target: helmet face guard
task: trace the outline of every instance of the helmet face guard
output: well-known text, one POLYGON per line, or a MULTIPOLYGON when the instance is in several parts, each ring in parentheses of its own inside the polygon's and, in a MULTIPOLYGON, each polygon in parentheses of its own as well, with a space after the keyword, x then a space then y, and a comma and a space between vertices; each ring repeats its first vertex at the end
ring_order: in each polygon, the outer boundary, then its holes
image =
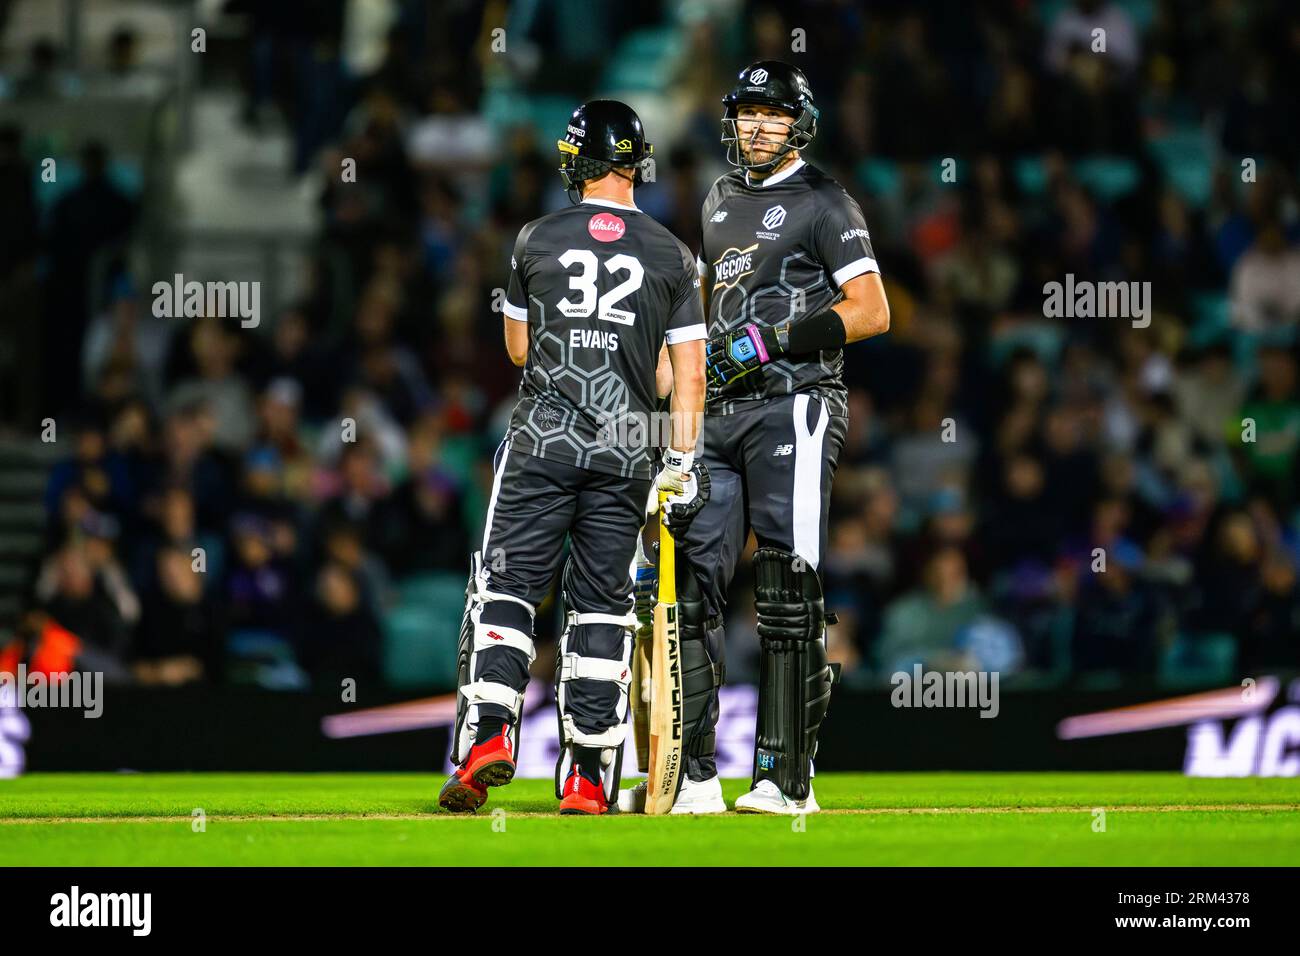
MULTIPOLYGON (((738 129, 738 108, 729 106, 721 121, 722 131, 721 141, 727 149, 726 156, 728 163, 735 167, 757 172, 769 171, 781 163, 790 151, 804 149, 811 143, 814 134, 809 131, 802 115, 793 120, 754 120, 753 132, 746 138, 738 129), (751 148, 760 132, 761 126, 783 125, 787 128, 784 141, 775 147, 777 153, 772 159, 757 163, 746 156, 745 144, 751 148)), ((815 118, 811 124, 815 130, 815 118)))
POLYGON ((653 145, 645 143, 645 155, 638 161, 630 164, 616 163, 580 155, 576 146, 566 140, 558 140, 557 145, 561 160, 558 169, 566 192, 575 204, 581 201, 581 187, 584 182, 600 178, 613 169, 631 169, 634 183, 653 182, 655 178, 653 152, 653 145))

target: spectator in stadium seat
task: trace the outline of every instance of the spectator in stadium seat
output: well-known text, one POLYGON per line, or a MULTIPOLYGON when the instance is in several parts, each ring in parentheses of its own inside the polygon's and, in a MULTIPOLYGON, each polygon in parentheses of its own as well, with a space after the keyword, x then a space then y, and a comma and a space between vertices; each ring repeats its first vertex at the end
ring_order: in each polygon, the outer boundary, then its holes
POLYGON ((463 518, 463 504, 458 482, 447 470, 432 466, 413 473, 396 488, 392 500, 391 517, 392 531, 384 545, 384 559, 396 575, 404 575, 428 571, 460 571, 466 563, 466 556, 472 549, 463 518))
POLYGON ((170 320, 156 318, 141 302, 139 294, 129 279, 123 276, 114 284, 107 310, 94 317, 89 324, 82 354, 83 386, 88 394, 96 391, 103 375, 110 366, 118 363, 127 370, 132 393, 144 394, 156 407, 163 397, 162 376, 171 344, 173 325, 170 320))
POLYGON ((114 28, 108 37, 104 72, 94 77, 88 91, 100 96, 129 97, 147 97, 162 94, 164 87, 163 76, 142 71, 139 66, 139 37, 135 30, 128 25, 123 24, 114 28))
POLYGON ((915 403, 911 411, 911 429, 894 442, 891 459, 891 472, 904 506, 913 514, 921 514, 934 495, 947 485, 963 483, 978 453, 979 441, 972 428, 958 416, 947 413, 943 405, 931 398, 924 397, 915 403), (960 441, 944 440, 945 420, 952 418, 954 426, 953 433, 962 437, 960 441))
POLYGON ((326 562, 317 575, 309 612, 309 626, 303 629, 299 645, 299 658, 318 686, 328 686, 336 690, 341 679, 353 678, 362 686, 371 686, 379 677, 382 646, 382 634, 378 619, 366 601, 357 575, 338 563, 326 562))
POLYGON ((355 375, 357 383, 379 399, 396 422, 408 426, 420 407, 429 400, 430 394, 418 364, 411 351, 385 343, 376 343, 365 347, 358 357, 355 375))
POLYGON ((407 446, 405 433, 378 398, 362 387, 348 387, 344 394, 336 417, 322 428, 315 452, 318 462, 327 467, 337 467, 339 476, 346 484, 347 460, 351 450, 363 446, 377 477, 400 473, 406 464, 407 446), (345 432, 342 426, 346 419, 355 424, 345 432))
POLYGON ((1230 511, 1223 515, 1214 534, 1211 551, 1203 557, 1198 578, 1200 582, 1201 605, 1195 618, 1196 629, 1205 632, 1227 632, 1236 635, 1240 642, 1248 634, 1251 622, 1263 602, 1264 594, 1261 572, 1264 552, 1258 531, 1249 514, 1243 511, 1230 511))
POLYGON ((296 383, 300 391, 301 416, 308 421, 319 421, 333 412, 337 401, 335 390, 342 374, 329 348, 314 335, 305 305, 298 305, 281 313, 272 333, 271 346, 267 359, 267 387, 280 380, 296 383))
POLYGON ((196 321, 191 329, 188 343, 196 374, 179 382, 168 395, 168 402, 172 407, 200 402, 206 407, 212 424, 211 442, 217 449, 234 454, 243 452, 253 440, 256 422, 252 397, 248 384, 238 373, 237 364, 240 346, 236 337, 226 324, 235 320, 205 317, 196 321))
POLYGON ((1079 48, 1090 49, 1095 40, 1094 31, 1100 29, 1104 31, 1106 59, 1126 73, 1132 71, 1138 66, 1142 52, 1140 34, 1131 15, 1122 5, 1104 0, 1076 0, 1061 8, 1048 28, 1046 39, 1045 60, 1050 70, 1059 73, 1068 69, 1070 52, 1079 48))
POLYGON ((1079 570, 1074 627, 1071 645, 1075 674, 1106 670, 1134 674, 1154 674, 1160 648, 1171 636, 1172 619, 1157 590, 1141 576, 1144 558, 1140 549, 1128 543, 1119 543, 1105 553, 1105 571, 1094 572, 1090 565, 1079 570))
POLYGON ((1300 663, 1300 585, 1297 581, 1296 566, 1291 556, 1281 551, 1274 551, 1263 560, 1261 576, 1263 591, 1259 604, 1251 616, 1248 627, 1239 644, 1238 672, 1244 674, 1262 673, 1271 668, 1294 670, 1300 663))
POLYGON ((970 580, 965 558, 958 548, 948 547, 936 553, 926 565, 925 586, 897 599, 886 608, 882 633, 876 649, 876 658, 881 674, 888 675, 898 671, 909 671, 915 662, 936 670, 964 669, 965 660, 954 644, 958 632, 981 616, 986 608, 985 601, 970 580))
POLYGON ((133 672, 141 683, 174 686, 197 680, 219 679, 222 657, 221 636, 223 624, 219 606, 204 595, 205 575, 194 570, 190 551, 167 545, 155 551, 152 579, 143 597, 143 613, 134 651, 133 672))
POLYGON ((281 377, 271 381, 258 398, 257 405, 258 422, 257 445, 275 453, 282 469, 282 489, 284 494, 296 500, 306 500, 310 491, 310 482, 315 464, 303 436, 300 423, 303 390, 295 378, 281 377))
POLYGON ((1239 436, 1240 421, 1232 421, 1245 397, 1245 384, 1233 367, 1231 350, 1225 341, 1219 341, 1189 357, 1180 369, 1172 387, 1179 417, 1193 427, 1201 440, 1213 447, 1222 447, 1228 427, 1239 436))
POLYGON ((59 96, 69 88, 67 78, 60 75, 59 65, 60 53, 53 41, 45 37, 34 39, 29 49, 29 68, 14 81, 12 89, 15 99, 30 98, 49 98, 59 96))
POLYGON ((288 642, 295 632, 294 583, 289 566, 275 552, 270 523, 256 515, 238 514, 232 520, 232 557, 226 588, 226 601, 232 629, 267 635, 288 642))
POLYGON ((34 180, 31 165, 23 154, 23 136, 21 128, 8 122, 0 125, 0 207, 8 211, 0 220, 0 286, 21 265, 30 263, 38 253, 37 236, 37 208, 32 184, 34 180))
POLYGON ((224 580, 224 564, 225 550, 222 536, 200 532, 197 526, 194 500, 188 489, 180 486, 161 488, 149 498, 139 517, 142 527, 129 558, 132 579, 140 593, 154 591, 159 577, 159 552, 168 549, 179 551, 195 559, 194 549, 202 550, 202 572, 197 575, 206 594, 217 595, 224 580))
POLYGON ((300 532, 303 522, 299 504, 285 493, 283 465, 277 451, 272 447, 260 445, 253 447, 244 458, 240 499, 236 507, 241 514, 255 515, 265 520, 269 527, 269 539, 276 556, 290 562, 298 551, 300 532))
POLYGON ((988 490, 981 531, 982 539, 986 544, 992 569, 1006 569, 1027 558, 1049 559, 1056 549, 1065 529, 1062 517, 1054 505, 1045 486, 1045 472, 1041 461, 1036 455, 1026 452, 1017 452, 1004 461, 999 487, 988 490))
POLYGON ((327 529, 346 522, 354 522, 366 529, 367 534, 379 534, 381 529, 372 523, 381 515, 386 499, 391 495, 391 486, 381 467, 381 462, 371 442, 363 439, 354 443, 344 443, 336 472, 328 477, 333 485, 332 493, 318 511, 318 526, 327 529))
POLYGON ((87 142, 80 154, 81 180, 58 199, 50 213, 46 238, 50 267, 46 283, 47 301, 45 344, 47 407, 52 410, 75 408, 81 397, 81 350, 92 307, 91 297, 104 291, 91 288, 91 269, 99 252, 107 253, 128 238, 136 224, 139 204, 109 179, 109 154, 102 142, 87 142))
POLYGON ((1246 479, 1253 488, 1266 494, 1280 508, 1293 507, 1300 495, 1297 457, 1300 453, 1300 393, 1297 389, 1297 364, 1294 354, 1285 348, 1271 347, 1261 350, 1258 359, 1259 377, 1255 391, 1243 406, 1233 428, 1235 442, 1234 447, 1244 459, 1246 479), (1246 419, 1254 424, 1254 441, 1241 441, 1246 419))
POLYGON ((200 403, 183 406, 172 411, 166 418, 161 442, 162 458, 157 477, 158 488, 177 487, 185 489, 192 496, 198 528, 203 531, 223 532, 235 498, 235 471, 226 457, 214 451, 211 440, 212 422, 205 406, 200 403))
MULTIPOLYGON (((363 524, 336 516, 330 516, 321 532, 322 550, 325 563, 341 568, 351 575, 359 588, 361 599, 377 619, 381 618, 388 603, 390 590, 388 567, 377 552, 367 547, 367 541, 382 537, 390 523, 381 517, 363 524), (378 531, 375 527, 376 523, 382 526, 378 531)), ((425 547, 437 548, 435 541, 425 541, 425 547)))
POLYGON ((1281 225, 1275 215, 1271 215, 1261 224, 1254 243, 1234 264, 1230 280, 1230 313, 1233 324, 1241 330, 1254 333, 1278 331, 1294 336, 1300 317, 1300 250, 1288 244, 1281 225))
POLYGON ((124 576, 111 567, 97 567, 82 544, 73 542, 66 545, 45 560, 34 588, 38 606, 84 643, 85 660, 94 662, 94 668, 104 670, 108 681, 130 680, 127 662, 131 644, 131 629, 138 619, 139 605, 124 576))
POLYGON ((135 497, 135 490, 131 486, 131 471, 122 457, 114 453, 109 444, 108 423, 102 414, 92 410, 77 418, 69 418, 56 423, 71 432, 74 443, 73 458, 57 463, 51 471, 45 494, 46 511, 51 517, 63 510, 68 489, 75 487, 90 506, 104 513, 121 514, 129 509, 135 497))
POLYGON ((927 558, 942 548, 953 547, 960 549, 966 559, 966 565, 972 577, 981 588, 988 584, 990 567, 981 540, 975 535, 976 515, 968 503, 962 485, 955 484, 940 488, 931 498, 922 514, 922 523, 917 532, 909 536, 897 549, 900 553, 899 569, 902 585, 909 587, 921 585, 927 558))

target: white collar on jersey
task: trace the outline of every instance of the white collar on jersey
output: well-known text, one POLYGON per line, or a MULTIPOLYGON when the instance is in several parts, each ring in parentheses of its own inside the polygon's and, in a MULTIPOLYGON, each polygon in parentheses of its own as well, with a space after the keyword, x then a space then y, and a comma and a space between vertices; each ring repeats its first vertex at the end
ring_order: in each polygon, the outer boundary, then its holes
POLYGON ((804 160, 800 158, 784 170, 757 182, 751 181, 749 175, 749 170, 746 171, 746 184, 755 188, 763 188, 771 186, 783 181, 793 175, 806 164, 804 160))
POLYGON ((614 208, 636 211, 641 211, 635 204, 629 205, 606 199, 598 198, 583 198, 583 204, 591 204, 614 208))

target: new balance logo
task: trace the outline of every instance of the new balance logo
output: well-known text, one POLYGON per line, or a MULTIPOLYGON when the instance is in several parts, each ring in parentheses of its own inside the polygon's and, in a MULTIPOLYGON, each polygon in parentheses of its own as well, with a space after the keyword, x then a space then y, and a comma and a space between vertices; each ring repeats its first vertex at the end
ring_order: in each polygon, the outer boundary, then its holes
POLYGON ((727 211, 719 210, 711 217, 710 222, 717 223, 723 222, 726 218, 728 214, 727 211))
POLYGON ((772 457, 785 456, 792 454, 793 448, 793 444, 782 444, 777 446, 772 457))

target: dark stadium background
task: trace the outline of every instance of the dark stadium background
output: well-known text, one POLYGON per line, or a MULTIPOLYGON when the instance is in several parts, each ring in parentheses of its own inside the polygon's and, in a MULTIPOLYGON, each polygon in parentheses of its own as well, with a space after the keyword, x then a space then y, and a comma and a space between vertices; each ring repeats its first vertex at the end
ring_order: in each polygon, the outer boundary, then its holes
MULTIPOLYGON (((992 722, 945 714, 940 750, 915 751, 919 737, 894 737, 893 760, 953 767, 978 733, 977 761, 1019 767, 1022 736, 1045 763, 1177 767, 1180 732, 1126 758, 1054 740, 1061 716, 1300 670, 1300 411, 1296 334, 1300 316, 1300 9, 1288 2, 994 2, 569 2, 0 0, 0 648, 0 664, 76 642, 67 659, 110 680, 104 732, 59 714, 33 714, 32 768, 159 760, 164 766, 379 762, 433 767, 430 738, 366 738, 330 752, 318 719, 341 710, 450 692, 468 552, 480 536, 490 464, 519 380, 502 347, 499 301, 517 228, 565 202, 553 144, 572 108, 597 94, 624 98, 641 112, 658 157, 656 182, 637 190, 637 203, 698 250, 700 200, 724 165, 719 139, 720 95, 749 60, 787 58, 807 72, 823 116, 809 159, 838 179, 862 204, 893 312, 890 334, 847 350, 852 427, 837 473, 825 588, 839 619, 829 643, 846 676, 829 721, 826 761, 866 769, 890 740, 855 738, 854 715, 887 714, 888 677, 898 669, 993 670, 1027 703, 992 722), (151 287, 180 273, 186 280, 260 282, 261 320, 154 318, 151 287), (1079 280, 1151 282, 1152 320, 1044 317, 1044 285, 1079 280), (227 729, 266 748, 256 759, 217 739, 227 729), (339 703, 342 678, 357 681, 357 701, 339 703), (340 441, 342 418, 356 419, 358 441, 340 441), (1093 27, 1106 29, 1106 53, 1091 50, 1093 27), (1093 549, 1106 549, 1106 573, 1092 573, 1093 549), (341 181, 343 159, 356 160, 356 183, 341 181)), ((748 575, 740 574, 728 617, 729 681, 752 681, 756 646, 748 575)), ((544 613, 537 676, 550 674, 555 618, 544 613)))

